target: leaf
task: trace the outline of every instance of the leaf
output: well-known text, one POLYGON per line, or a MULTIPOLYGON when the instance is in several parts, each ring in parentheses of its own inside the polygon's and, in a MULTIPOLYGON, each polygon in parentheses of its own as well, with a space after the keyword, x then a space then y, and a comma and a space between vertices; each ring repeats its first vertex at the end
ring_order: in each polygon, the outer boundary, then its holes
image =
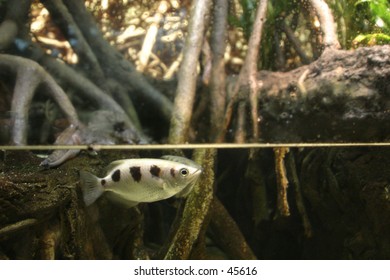
POLYGON ((363 35, 361 34, 356 37, 355 38, 353 41, 354 44, 359 43, 360 43, 366 39, 367 37, 367 35, 363 35))
POLYGON ((353 41, 353 45, 357 45, 360 44, 368 46, 379 45, 389 44, 390 42, 390 36, 386 34, 382 33, 376 33, 372 34, 362 34, 357 36, 353 41))

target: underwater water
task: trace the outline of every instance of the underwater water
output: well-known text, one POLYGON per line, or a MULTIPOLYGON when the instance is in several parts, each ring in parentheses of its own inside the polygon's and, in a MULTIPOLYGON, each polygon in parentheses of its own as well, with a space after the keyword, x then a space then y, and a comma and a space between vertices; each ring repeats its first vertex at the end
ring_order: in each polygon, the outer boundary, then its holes
MULTIPOLYGON (((101 178, 111 171, 105 168, 114 160, 136 158, 156 158, 177 152, 172 150, 103 149, 94 153, 83 150, 75 157, 54 168, 46 168, 39 165, 46 151, 34 150, 2 150, 0 160, 0 258, 7 259, 158 259, 180 256, 168 250, 174 245, 186 252, 186 258, 199 259, 378 259, 390 257, 388 233, 390 229, 389 188, 390 173, 389 166, 390 150, 385 147, 332 147, 302 148, 291 147, 280 156, 280 148, 184 149, 182 156, 203 160, 197 163, 203 166, 202 174, 187 198, 173 197, 150 203, 139 203, 136 207, 126 208, 112 200, 105 194, 89 207, 85 205, 80 185, 80 171, 87 171, 101 178)), ((148 176, 146 170, 140 176, 148 176)))

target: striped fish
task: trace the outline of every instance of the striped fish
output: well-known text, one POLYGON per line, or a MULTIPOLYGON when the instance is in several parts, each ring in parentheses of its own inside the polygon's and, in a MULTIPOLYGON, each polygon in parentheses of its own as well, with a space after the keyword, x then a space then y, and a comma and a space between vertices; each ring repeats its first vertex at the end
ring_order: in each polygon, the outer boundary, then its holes
POLYGON ((202 169, 198 164, 186 158, 175 156, 165 156, 160 159, 146 158, 117 160, 111 163, 107 168, 107 173, 104 178, 100 178, 88 172, 84 171, 80 171, 80 183, 85 204, 89 206, 104 193, 109 199, 126 207, 132 207, 141 202, 152 202, 166 199, 175 195, 180 196, 184 196, 189 193, 194 183, 200 176, 202 169))

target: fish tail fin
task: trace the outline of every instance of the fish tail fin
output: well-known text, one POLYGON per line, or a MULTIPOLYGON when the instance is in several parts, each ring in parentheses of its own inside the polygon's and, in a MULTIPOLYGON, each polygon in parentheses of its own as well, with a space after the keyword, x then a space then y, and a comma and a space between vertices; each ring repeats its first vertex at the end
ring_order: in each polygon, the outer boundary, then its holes
POLYGON ((80 171, 80 183, 83 195, 83 199, 87 207, 93 203, 103 194, 104 190, 103 186, 100 183, 100 182, 99 178, 92 174, 88 172, 84 171, 80 171))

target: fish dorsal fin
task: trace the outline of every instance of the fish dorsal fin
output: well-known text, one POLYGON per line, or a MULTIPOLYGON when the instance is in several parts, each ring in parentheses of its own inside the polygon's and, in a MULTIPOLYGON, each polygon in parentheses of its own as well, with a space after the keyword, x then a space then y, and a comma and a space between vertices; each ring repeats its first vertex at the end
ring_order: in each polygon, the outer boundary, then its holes
POLYGON ((200 168, 202 167, 195 162, 187 158, 178 156, 170 155, 165 155, 160 158, 166 160, 167 160, 184 164, 198 169, 202 169, 200 168))
POLYGON ((114 169, 116 169, 114 168, 122 164, 126 161, 128 160, 124 159, 121 159, 123 160, 117 160, 110 163, 104 170, 106 173, 114 169))

